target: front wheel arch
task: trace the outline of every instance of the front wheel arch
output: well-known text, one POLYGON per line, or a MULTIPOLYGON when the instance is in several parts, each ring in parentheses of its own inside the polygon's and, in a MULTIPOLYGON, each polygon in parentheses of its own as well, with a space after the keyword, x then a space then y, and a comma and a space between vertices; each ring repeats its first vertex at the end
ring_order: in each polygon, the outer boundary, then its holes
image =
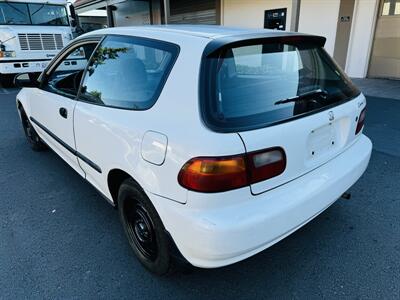
POLYGON ((42 151, 47 150, 47 146, 41 139, 32 125, 27 114, 26 113, 24 109, 21 105, 18 109, 22 125, 26 138, 29 143, 32 150, 37 151, 42 151))
POLYGON ((23 105, 19 99, 17 99, 17 109, 19 113, 20 118, 22 118, 22 114, 23 114, 27 116, 25 109, 23 105))

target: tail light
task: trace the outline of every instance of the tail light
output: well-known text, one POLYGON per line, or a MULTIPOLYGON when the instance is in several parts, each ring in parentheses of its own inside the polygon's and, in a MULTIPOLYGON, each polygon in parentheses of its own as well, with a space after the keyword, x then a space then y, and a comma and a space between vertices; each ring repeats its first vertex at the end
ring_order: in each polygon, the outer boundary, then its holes
POLYGON ((286 157, 282 148, 277 147, 255 152, 240 155, 221 157, 200 157, 189 160, 181 169, 178 176, 178 181, 180 185, 190 190, 201 192, 221 192, 243 187, 255 183, 277 176, 283 173, 286 167, 286 157))
POLYGON ((359 116, 357 125, 355 134, 357 135, 362 129, 364 125, 366 114, 366 108, 364 108, 361 112, 359 116))

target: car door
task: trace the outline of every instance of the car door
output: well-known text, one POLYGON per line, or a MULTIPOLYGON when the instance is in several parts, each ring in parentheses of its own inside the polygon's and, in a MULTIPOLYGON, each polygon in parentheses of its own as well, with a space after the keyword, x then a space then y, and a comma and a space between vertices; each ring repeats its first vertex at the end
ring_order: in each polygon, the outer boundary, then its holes
POLYGON ((83 73, 91 54, 96 46, 98 41, 82 41, 72 45, 64 50, 52 63, 42 76, 42 82, 39 88, 33 90, 30 98, 31 108, 30 120, 34 125, 40 136, 49 146, 81 175, 84 176, 84 172, 79 166, 76 154, 76 149, 73 125, 73 117, 77 95, 83 73))

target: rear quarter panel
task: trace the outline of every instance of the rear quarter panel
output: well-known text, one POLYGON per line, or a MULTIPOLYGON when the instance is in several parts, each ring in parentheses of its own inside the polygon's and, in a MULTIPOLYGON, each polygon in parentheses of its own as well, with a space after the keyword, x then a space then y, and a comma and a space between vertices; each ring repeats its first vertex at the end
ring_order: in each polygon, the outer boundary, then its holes
MULTIPOLYGON (((182 166, 191 158, 198 156, 218 156, 245 152, 243 145, 237 134, 218 134, 207 129, 202 123, 199 110, 198 90, 199 82, 199 71, 202 52, 208 40, 203 38, 187 37, 179 35, 180 52, 176 62, 158 99, 153 107, 144 111, 125 110, 93 105, 81 102, 76 105, 74 127, 77 150, 102 168, 101 174, 90 168, 83 161, 79 162, 85 169, 87 179, 108 197, 111 198, 107 182, 108 173, 114 169, 120 169, 131 175, 145 191, 182 203, 186 203, 187 190, 178 184, 177 177, 182 166), (162 165, 155 165, 143 159, 141 153, 141 145, 144 134, 149 131, 157 132, 166 136, 168 141, 165 160, 162 165)), ((177 43, 172 35, 171 40, 159 37, 160 39, 177 43)))

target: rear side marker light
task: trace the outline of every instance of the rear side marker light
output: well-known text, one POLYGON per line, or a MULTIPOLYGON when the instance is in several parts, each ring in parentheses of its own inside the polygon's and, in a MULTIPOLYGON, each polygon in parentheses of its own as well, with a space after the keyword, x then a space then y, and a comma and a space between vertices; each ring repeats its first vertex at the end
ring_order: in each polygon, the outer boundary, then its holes
POLYGON ((362 129, 364 125, 366 114, 366 108, 364 108, 361 112, 359 116, 357 125, 355 133, 357 135, 362 129))
POLYGON ((221 192, 239 188, 253 184, 279 175, 283 173, 286 167, 286 158, 285 153, 282 148, 276 147, 240 155, 220 157, 199 157, 189 160, 181 169, 178 176, 178 181, 180 185, 190 190, 201 192, 221 192))

